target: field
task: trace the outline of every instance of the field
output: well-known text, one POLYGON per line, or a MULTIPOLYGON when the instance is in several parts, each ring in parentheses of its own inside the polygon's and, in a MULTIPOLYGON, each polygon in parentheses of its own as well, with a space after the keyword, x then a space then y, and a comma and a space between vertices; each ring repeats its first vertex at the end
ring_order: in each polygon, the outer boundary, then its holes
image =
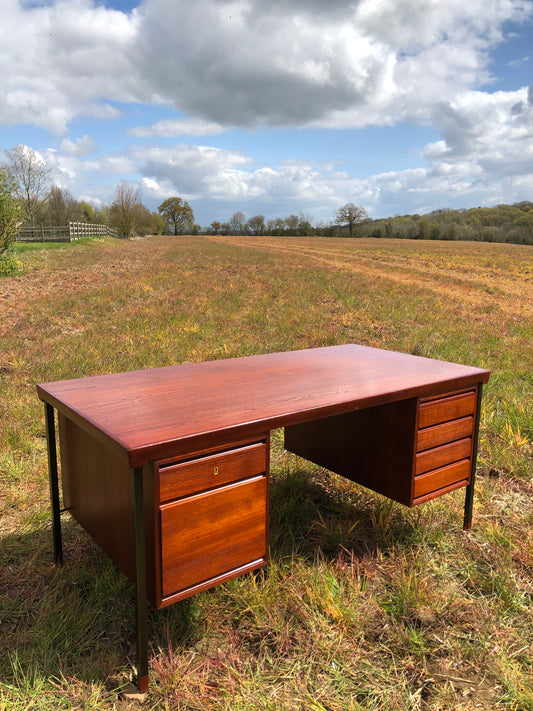
POLYGON ((63 516, 65 567, 53 567, 43 409, 34 389, 38 382, 194 361, 353 342, 489 368, 493 374, 484 391, 473 531, 462 532, 463 490, 414 509, 403 508, 283 451, 281 432, 273 432, 271 503, 271 558, 267 571, 246 576, 160 612, 149 612, 151 684, 143 709, 261 711, 309 709, 313 711, 483 709, 533 710, 533 493, 531 467, 533 364, 533 253, 530 247, 482 243, 202 236, 177 238, 161 237, 129 242, 107 239, 57 246, 17 247, 28 268, 20 277, 0 279, 0 710, 127 709, 131 705, 118 694, 129 678, 134 654, 133 587, 68 515, 63 516))

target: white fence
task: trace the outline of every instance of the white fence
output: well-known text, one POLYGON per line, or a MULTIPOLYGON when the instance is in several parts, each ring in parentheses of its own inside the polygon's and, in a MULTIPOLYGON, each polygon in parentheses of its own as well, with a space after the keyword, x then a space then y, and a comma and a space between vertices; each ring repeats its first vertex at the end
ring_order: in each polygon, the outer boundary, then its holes
POLYGON ((117 232, 106 225, 100 224, 69 222, 67 225, 55 226, 21 227, 14 241, 23 242, 71 242, 80 238, 89 236, 94 237, 104 237, 106 236, 117 237, 117 232))

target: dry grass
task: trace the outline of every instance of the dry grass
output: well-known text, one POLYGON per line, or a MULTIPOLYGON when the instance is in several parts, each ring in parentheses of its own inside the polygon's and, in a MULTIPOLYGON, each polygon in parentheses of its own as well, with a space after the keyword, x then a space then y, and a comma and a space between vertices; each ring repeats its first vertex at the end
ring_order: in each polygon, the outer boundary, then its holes
POLYGON ((0 539, 0 709, 126 709, 116 690, 127 681, 134 648, 131 586, 73 521, 64 520, 66 566, 57 572, 52 565, 43 412, 34 392, 36 382, 137 368, 347 342, 356 342, 491 368, 493 374, 485 393, 481 432, 480 464, 472 534, 461 532, 462 491, 410 511, 283 452, 281 433, 273 434, 271 518, 271 561, 267 572, 245 577, 150 616, 152 682, 145 709, 406 709, 533 709, 533 656, 528 642, 533 636, 533 512, 531 479, 532 395, 532 248, 497 244, 283 238, 191 238, 156 238, 135 242, 104 241, 22 252, 28 270, 21 277, 0 279, 0 539))

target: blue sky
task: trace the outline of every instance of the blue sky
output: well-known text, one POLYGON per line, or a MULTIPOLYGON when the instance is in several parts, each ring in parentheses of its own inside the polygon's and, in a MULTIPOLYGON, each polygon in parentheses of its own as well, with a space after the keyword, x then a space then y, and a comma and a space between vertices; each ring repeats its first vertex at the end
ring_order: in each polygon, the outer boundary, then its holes
POLYGON ((302 213, 317 224, 331 221, 337 208, 349 201, 364 207, 372 217, 533 199, 533 0, 257 0, 5 0, 0 31, 0 150, 24 143, 38 152, 51 168, 54 182, 80 199, 110 204, 116 185, 124 180, 138 187, 144 204, 153 209, 172 194, 189 200, 199 225, 228 220, 236 210, 268 219, 302 213))

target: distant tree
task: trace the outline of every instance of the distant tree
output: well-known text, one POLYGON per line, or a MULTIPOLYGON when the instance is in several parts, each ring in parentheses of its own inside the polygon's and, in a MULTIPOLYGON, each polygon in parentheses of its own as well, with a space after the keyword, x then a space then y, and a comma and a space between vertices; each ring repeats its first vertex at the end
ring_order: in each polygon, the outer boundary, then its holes
POLYGON ((50 180, 51 171, 41 156, 32 149, 24 145, 18 145, 10 150, 5 151, 7 160, 3 167, 6 172, 10 174, 15 182, 15 195, 21 203, 27 221, 34 225, 45 196, 50 180))
POLYGON ((98 223, 100 222, 105 224, 105 221, 102 221, 97 218, 95 206, 83 200, 79 202, 79 208, 81 215, 81 221, 89 223, 98 223))
POLYGON ((169 231, 175 235, 184 234, 192 232, 194 224, 194 216, 193 211, 189 203, 178 197, 171 197, 164 201, 158 208, 159 213, 165 221, 169 231))
POLYGON ((245 229, 245 216, 243 212, 237 211, 232 216, 229 221, 230 229, 231 234, 235 235, 239 235, 244 233, 245 229))
POLYGON ((15 237, 22 222, 23 213, 21 205, 15 196, 16 184, 13 178, 4 170, 0 168, 0 256, 6 251, 15 237))
POLYGON ((291 215, 285 218, 285 222, 287 231, 287 234, 292 235, 297 235, 299 226, 299 217, 296 215, 291 215))
POLYGON ((134 235, 137 223, 141 215, 142 209, 142 205, 139 194, 138 189, 131 185, 125 182, 121 182, 116 187, 113 201, 110 210, 110 218, 111 226, 116 229, 120 237, 129 239, 134 235))
POLYGON ((208 233, 213 235, 217 235, 220 231, 222 226, 220 222, 216 221, 213 221, 208 229, 208 233))
POLYGON ((265 225, 265 217, 262 215, 257 215, 250 218, 247 223, 247 228, 250 233, 255 235, 259 235, 264 233, 265 225))
POLYGON ((45 205, 45 209, 42 213, 42 218, 45 223, 51 225, 64 225, 71 221, 82 222, 89 222, 94 221, 87 219, 82 208, 82 204, 77 201, 68 190, 53 185, 46 198, 45 205))
POLYGON ((335 223, 341 226, 348 226, 349 232, 349 237, 353 238, 354 227, 369 218, 365 209, 357 206, 352 203, 348 203, 338 209, 335 214, 335 223))

